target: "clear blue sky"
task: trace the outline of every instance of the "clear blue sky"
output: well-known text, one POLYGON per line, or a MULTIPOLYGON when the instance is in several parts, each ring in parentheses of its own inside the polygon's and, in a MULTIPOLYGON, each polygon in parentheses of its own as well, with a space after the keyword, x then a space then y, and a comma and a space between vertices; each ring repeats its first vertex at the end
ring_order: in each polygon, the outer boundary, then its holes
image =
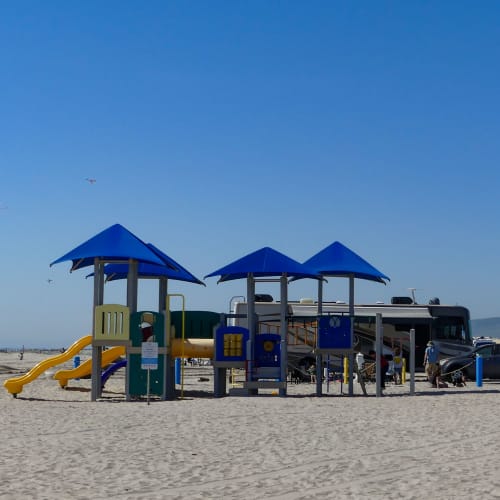
MULTIPOLYGON (((356 302, 369 302, 406 294, 414 286, 420 302, 439 296, 442 303, 467 305, 473 319, 500 316, 498 259, 500 247, 498 230, 500 173, 500 110, 498 95, 500 45, 499 2, 299 1, 84 1, 2 2, 0 6, 0 138, 0 202, 1 252, 0 347, 66 346, 91 330, 93 283, 85 270, 69 273, 69 263, 49 267, 49 263, 109 226, 118 222, 142 239, 153 243, 199 277, 267 245, 301 262, 338 240, 392 278, 388 285, 356 281, 356 302)), ((185 294, 187 309, 227 312, 231 296, 247 294, 245 280, 221 284, 209 277, 206 287, 170 282, 170 292, 185 294)), ((144 281, 139 288, 139 309, 156 308, 157 283, 144 281)), ((347 300, 346 279, 329 279, 324 299, 347 300)), ((316 284, 305 280, 290 285, 289 298, 316 297, 316 284)), ((105 302, 125 302, 125 283, 106 285, 105 302)), ((261 285, 256 291, 280 296, 278 285, 261 285)))

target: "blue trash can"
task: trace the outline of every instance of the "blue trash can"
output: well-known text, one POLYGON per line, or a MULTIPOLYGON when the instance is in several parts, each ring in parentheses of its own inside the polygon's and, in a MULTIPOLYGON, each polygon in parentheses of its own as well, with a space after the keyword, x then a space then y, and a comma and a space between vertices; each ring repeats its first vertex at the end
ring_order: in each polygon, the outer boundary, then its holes
POLYGON ((480 354, 476 354, 476 386, 478 387, 482 387, 483 383, 483 359, 481 355, 480 354))
MULTIPOLYGON (((74 356, 73 361, 73 365, 75 369, 79 366, 80 366, 81 360, 80 356, 74 356)), ((76 380, 80 380, 78 377, 76 380)))

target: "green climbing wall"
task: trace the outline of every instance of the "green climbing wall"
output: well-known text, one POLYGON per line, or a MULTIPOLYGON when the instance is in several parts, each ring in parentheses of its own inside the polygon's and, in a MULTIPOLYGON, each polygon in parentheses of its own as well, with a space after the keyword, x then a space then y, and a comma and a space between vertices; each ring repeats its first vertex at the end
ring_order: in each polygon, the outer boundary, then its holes
MULTIPOLYGON (((165 347, 164 322, 163 315, 155 312, 145 311, 141 311, 132 314, 130 318, 130 337, 132 346, 141 348, 142 342, 148 340, 157 342, 159 349, 165 347), (144 326, 147 322, 151 327, 144 326)), ((132 396, 141 396, 147 394, 147 370, 141 369, 141 353, 137 354, 130 354, 129 381, 129 394, 132 396)), ((165 359, 165 355, 159 353, 158 358, 158 368, 155 370, 150 370, 150 387, 149 394, 161 396, 163 394, 164 386, 163 374, 165 359)))

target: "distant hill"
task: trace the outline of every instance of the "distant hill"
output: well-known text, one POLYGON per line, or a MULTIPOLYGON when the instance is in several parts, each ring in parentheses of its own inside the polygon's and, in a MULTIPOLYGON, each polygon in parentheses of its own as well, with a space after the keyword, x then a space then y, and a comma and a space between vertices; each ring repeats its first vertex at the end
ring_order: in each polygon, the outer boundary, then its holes
POLYGON ((500 317, 493 317, 491 318, 479 319, 471 320, 472 336, 489 336, 497 338, 500 338, 500 317))

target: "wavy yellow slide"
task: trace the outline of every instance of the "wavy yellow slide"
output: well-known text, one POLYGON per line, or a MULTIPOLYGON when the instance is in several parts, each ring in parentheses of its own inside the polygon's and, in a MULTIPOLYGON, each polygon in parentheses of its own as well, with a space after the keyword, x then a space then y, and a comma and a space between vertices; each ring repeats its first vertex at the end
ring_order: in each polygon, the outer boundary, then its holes
MULTIPOLYGON (((73 369, 65 370, 60 370, 56 372, 53 378, 59 381, 60 386, 64 389, 67 385, 69 379, 80 378, 90 375, 92 371, 92 359, 88 359, 79 366, 73 369)), ((119 357, 125 354, 125 346, 117 346, 108 349, 102 352, 102 356, 101 367, 105 367, 110 363, 114 361, 119 357)))
MULTIPOLYGON (((213 339, 185 339, 184 342, 180 339, 173 339, 172 348, 172 353, 174 357, 198 357, 213 358, 213 339)), ((57 380, 62 388, 66 387, 69 379, 81 378, 90 375, 92 370, 92 359, 88 359, 79 366, 73 369, 61 370, 57 371, 53 378, 57 380)), ((114 361, 119 357, 125 355, 126 351, 124 346, 118 346, 103 351, 101 366, 103 368, 114 361)))
POLYGON ((92 335, 87 335, 74 342, 67 350, 60 354, 48 358, 38 363, 24 375, 6 380, 3 385, 7 390, 10 393, 15 397, 22 391, 24 385, 32 381, 48 369, 64 362, 70 359, 85 347, 91 344, 92 340, 92 335))

